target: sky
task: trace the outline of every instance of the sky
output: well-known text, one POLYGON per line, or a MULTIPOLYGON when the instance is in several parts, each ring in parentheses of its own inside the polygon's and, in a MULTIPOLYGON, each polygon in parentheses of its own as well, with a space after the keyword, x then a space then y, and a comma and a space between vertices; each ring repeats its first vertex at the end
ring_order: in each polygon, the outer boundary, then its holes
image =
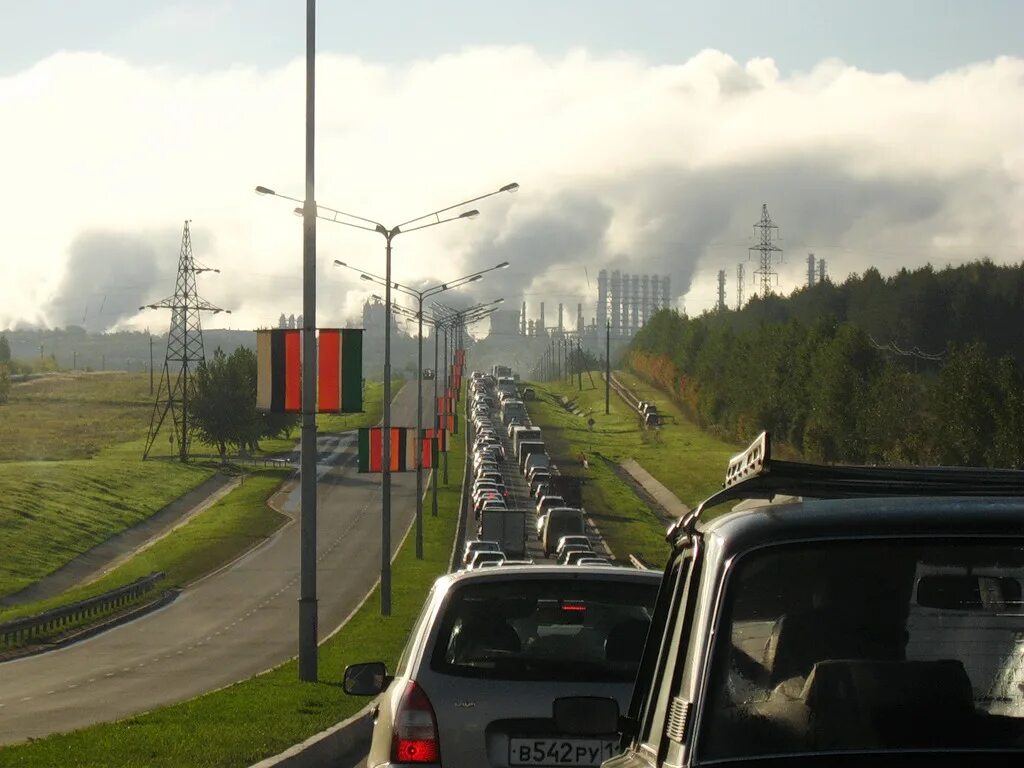
MULTIPOLYGON (((871 1, 681 2, 585 0, 503 3, 380 0, 373 3, 320 2, 317 19, 316 202, 390 225, 517 182, 521 189, 477 202, 480 216, 398 236, 394 242, 393 279, 421 289, 509 260, 511 267, 488 275, 450 300, 468 302, 503 297, 511 309, 526 301, 532 318, 543 300, 550 320, 559 301, 593 318, 599 269, 670 276, 674 305, 694 315, 714 305, 719 269, 727 273, 726 302, 735 306, 737 264, 747 269, 746 297, 754 290, 750 252, 763 203, 780 229, 777 291, 787 293, 803 282, 808 252, 826 260, 833 281, 876 265, 884 274, 929 263, 942 267, 981 258, 1018 263, 1024 226, 1024 2, 871 1)), ((0 0, 0 200, 5 232, 0 258, 0 327, 81 325, 91 330, 166 328, 167 310, 137 310, 172 294, 185 219, 197 263, 221 270, 199 275, 199 295, 233 314, 204 317, 205 327, 257 328, 302 311, 302 224, 289 201, 253 193, 258 184, 303 197, 305 4, 296 0, 208 0, 204 2, 0 0)), ((321 221, 317 228, 317 325, 338 325, 354 319, 371 288, 334 259, 383 275, 384 240, 373 233, 321 221)))

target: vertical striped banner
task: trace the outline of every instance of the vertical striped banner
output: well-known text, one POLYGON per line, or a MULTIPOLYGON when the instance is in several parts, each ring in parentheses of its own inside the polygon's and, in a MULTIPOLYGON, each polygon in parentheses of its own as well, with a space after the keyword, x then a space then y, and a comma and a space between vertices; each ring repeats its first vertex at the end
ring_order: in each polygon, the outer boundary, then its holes
MULTIPOLYGON (((358 473, 374 473, 381 472, 383 468, 383 427, 372 427, 358 429, 358 473)), ((391 427, 391 453, 389 465, 391 472, 415 471, 416 467, 416 459, 417 445, 415 428, 407 428, 391 427)))
POLYGON ((273 412, 301 412, 301 342, 300 331, 296 329, 257 330, 257 397, 256 406, 258 410, 273 412))
POLYGON ((363 329, 321 329, 319 333, 318 376, 318 412, 351 413, 362 411, 362 351, 363 329))

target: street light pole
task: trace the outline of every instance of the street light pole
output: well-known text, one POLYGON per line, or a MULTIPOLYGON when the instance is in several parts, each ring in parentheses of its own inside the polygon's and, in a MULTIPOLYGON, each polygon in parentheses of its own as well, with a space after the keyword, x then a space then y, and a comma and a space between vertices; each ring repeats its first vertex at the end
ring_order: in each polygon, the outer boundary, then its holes
POLYGON ((391 373, 390 351, 391 317, 391 270, 392 240, 397 231, 396 229, 384 231, 386 242, 386 261, 385 270, 387 285, 385 289, 385 330, 383 398, 382 483, 382 534, 381 557, 381 616, 391 616, 391 571, 390 567, 391 545, 391 373))
POLYGON ((315 423, 316 367, 315 313, 316 307, 316 208, 314 191, 315 105, 315 0, 307 0, 305 167, 305 198, 303 202, 303 357, 302 414, 300 441, 300 581, 298 653, 300 681, 315 682, 318 677, 317 643, 318 635, 318 617, 316 567, 317 493, 316 484, 316 427, 315 423))
POLYGON ((606 380, 605 393, 605 411, 606 415, 610 415, 610 326, 610 319, 606 325, 606 343, 605 366, 605 376, 606 380))

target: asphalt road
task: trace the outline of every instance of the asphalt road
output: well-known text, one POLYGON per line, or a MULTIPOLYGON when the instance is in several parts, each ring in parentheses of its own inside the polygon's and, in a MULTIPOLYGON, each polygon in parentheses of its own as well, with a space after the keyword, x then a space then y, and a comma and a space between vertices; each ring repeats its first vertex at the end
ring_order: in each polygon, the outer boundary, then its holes
MULTIPOLYGON (((298 486, 286 499, 282 509, 294 518, 274 537, 233 564, 190 587, 169 606, 90 639, 48 653, 0 664, 0 745, 116 719, 189 698, 257 674, 297 655, 298 587, 298 486)), ((319 447, 332 450, 318 466, 318 585, 320 638, 327 636, 358 605, 380 576, 380 475, 357 475, 354 432, 319 447)), ((415 473, 392 474, 392 544, 396 550, 415 513, 415 473)), ((397 426, 415 424, 416 387, 409 383, 392 402, 392 423, 397 426)))

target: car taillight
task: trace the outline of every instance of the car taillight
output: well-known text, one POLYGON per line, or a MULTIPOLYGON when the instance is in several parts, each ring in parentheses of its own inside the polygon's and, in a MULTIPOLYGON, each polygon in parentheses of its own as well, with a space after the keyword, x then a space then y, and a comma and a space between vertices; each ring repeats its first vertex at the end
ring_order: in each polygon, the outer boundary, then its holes
POLYGON ((415 681, 410 681, 403 694, 395 715, 392 743, 391 760, 398 763, 439 763, 439 745, 436 718, 428 697, 415 681))

